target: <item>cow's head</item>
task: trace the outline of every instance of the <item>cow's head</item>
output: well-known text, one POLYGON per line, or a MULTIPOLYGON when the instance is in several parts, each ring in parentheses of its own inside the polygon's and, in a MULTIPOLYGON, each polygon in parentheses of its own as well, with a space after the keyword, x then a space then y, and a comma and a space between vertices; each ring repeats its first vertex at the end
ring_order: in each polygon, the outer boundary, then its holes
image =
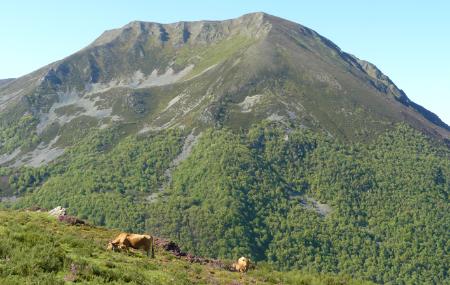
POLYGON ((238 264, 246 270, 249 268, 250 264, 250 259, 245 257, 240 257, 238 260, 238 264))
POLYGON ((111 241, 109 241, 107 246, 107 250, 117 251, 116 250, 118 249, 118 245, 114 243, 111 241))
POLYGON ((118 242, 109 241, 107 246, 107 250, 117 251, 126 250, 127 250, 127 246, 118 242))

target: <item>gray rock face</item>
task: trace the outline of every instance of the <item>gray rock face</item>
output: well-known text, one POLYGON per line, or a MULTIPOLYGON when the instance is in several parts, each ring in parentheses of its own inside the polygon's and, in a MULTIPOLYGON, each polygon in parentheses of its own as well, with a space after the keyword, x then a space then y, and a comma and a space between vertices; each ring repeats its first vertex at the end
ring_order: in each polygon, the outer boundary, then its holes
POLYGON ((0 195, 0 202, 14 202, 18 200, 16 199, 20 198, 14 195, 12 196, 5 196, 1 197, 0 195))

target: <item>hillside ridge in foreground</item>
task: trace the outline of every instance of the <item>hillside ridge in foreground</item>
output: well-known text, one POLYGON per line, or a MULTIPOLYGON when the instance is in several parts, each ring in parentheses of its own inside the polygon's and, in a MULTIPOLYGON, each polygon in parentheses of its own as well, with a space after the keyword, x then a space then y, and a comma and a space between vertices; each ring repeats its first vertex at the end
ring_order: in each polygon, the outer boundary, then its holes
POLYGON ((347 277, 340 277, 305 273, 298 271, 284 272, 272 271, 268 265, 260 265, 246 274, 228 271, 214 266, 192 263, 179 259, 157 247, 155 259, 150 259, 142 252, 119 253, 106 251, 105 246, 108 240, 114 237, 120 231, 86 225, 82 226, 74 226, 62 223, 45 213, 26 212, 0 211, 0 239, 9 241, 0 243, 0 283, 5 285, 10 284, 65 284, 73 282, 80 282, 84 284, 234 284, 371 284, 352 280, 347 277))

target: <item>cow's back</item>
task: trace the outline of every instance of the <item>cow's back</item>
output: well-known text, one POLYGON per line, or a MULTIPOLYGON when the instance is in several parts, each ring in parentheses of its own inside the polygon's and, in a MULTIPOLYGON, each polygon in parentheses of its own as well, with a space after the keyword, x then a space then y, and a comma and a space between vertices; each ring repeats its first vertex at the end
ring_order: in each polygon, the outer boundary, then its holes
POLYGON ((151 245, 151 241, 152 237, 148 235, 133 234, 129 234, 127 238, 129 241, 132 247, 137 249, 142 248, 148 249, 151 245))
POLYGON ((117 244, 122 244, 126 241, 127 237, 131 234, 125 233, 120 233, 112 242, 112 243, 117 244))

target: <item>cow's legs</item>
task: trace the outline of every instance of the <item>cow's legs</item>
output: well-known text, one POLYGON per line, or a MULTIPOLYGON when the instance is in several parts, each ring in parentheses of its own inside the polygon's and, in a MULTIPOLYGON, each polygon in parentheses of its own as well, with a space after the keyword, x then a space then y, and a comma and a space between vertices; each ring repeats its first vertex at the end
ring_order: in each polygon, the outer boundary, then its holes
POLYGON ((154 245, 154 239, 155 238, 151 237, 150 241, 151 245, 150 243, 151 249, 151 258, 155 258, 154 245))

